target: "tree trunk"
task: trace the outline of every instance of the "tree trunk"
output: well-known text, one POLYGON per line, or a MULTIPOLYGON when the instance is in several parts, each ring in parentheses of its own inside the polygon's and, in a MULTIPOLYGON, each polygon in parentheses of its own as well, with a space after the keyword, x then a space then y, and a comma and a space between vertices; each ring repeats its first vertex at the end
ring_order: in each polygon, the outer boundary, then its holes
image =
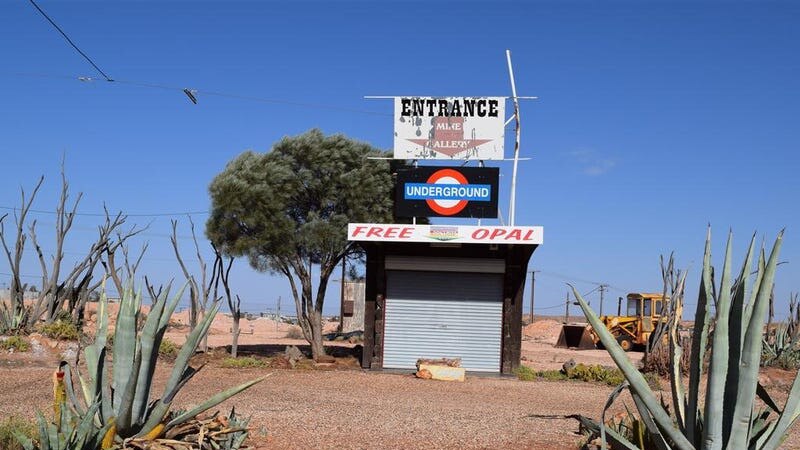
POLYGON ((308 314, 308 320, 311 332, 311 338, 309 342, 311 346, 312 353, 312 357, 315 361, 321 356, 326 354, 323 346, 322 325, 322 314, 314 310, 308 314))
POLYGON ((233 358, 237 358, 238 350, 238 340, 240 331, 239 330, 240 315, 236 313, 233 314, 232 337, 231 355, 233 358))

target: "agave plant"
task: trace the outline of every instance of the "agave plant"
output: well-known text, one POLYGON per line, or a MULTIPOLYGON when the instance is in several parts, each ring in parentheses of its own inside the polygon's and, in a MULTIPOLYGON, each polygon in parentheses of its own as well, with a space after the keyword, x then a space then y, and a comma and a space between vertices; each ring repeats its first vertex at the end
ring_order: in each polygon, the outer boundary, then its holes
POLYGON ((79 400, 73 388, 70 368, 66 367, 65 386, 69 407, 83 417, 92 417, 95 427, 104 430, 101 448, 111 448, 114 444, 129 438, 155 439, 260 381, 264 376, 216 394, 197 406, 187 411, 170 414, 170 408, 177 393, 202 367, 196 369, 188 365, 202 337, 206 334, 219 307, 216 301, 198 326, 190 333, 175 359, 172 372, 160 397, 151 399, 155 369, 158 361, 158 350, 167 328, 168 322, 180 299, 183 289, 169 300, 169 286, 154 300, 149 314, 140 328, 141 292, 134 294, 130 286, 122 295, 113 338, 113 364, 110 370, 106 355, 106 342, 109 326, 107 297, 102 294, 98 308, 98 323, 95 342, 84 350, 88 375, 84 378, 78 371, 83 400, 79 400))
POLYGON ((790 297, 788 322, 779 324, 773 331, 768 329, 763 344, 762 358, 761 362, 762 366, 779 366, 785 369, 797 369, 800 364, 800 308, 798 308, 797 295, 795 294, 790 297))
MULTIPOLYGON (((700 289, 695 318, 688 391, 681 378, 678 365, 683 351, 677 336, 677 320, 670 325, 670 334, 672 415, 657 399, 640 373, 578 292, 573 290, 587 318, 629 383, 631 394, 638 412, 657 448, 662 449, 775 449, 779 447, 789 429, 800 414, 800 376, 796 377, 785 405, 781 411, 758 381, 759 361, 761 356, 763 329, 781 245, 783 231, 778 236, 767 259, 763 247, 759 254, 756 271, 750 272, 754 261, 755 235, 751 240, 745 261, 736 279, 732 279, 732 234, 728 238, 720 285, 715 289, 711 257, 711 234, 709 229, 706 240, 700 289), (708 371, 705 378, 705 405, 700 404, 700 389, 703 378, 703 363, 710 338, 711 344, 708 371), (769 409, 756 410, 756 397, 764 401, 769 409), (712 305, 716 310, 713 333, 710 330, 712 305), (778 418, 769 420, 773 411, 778 418)), ((634 445, 620 436, 613 436, 627 448, 636 449, 634 445)), ((682 304, 678 298, 676 316, 681 317, 682 304)))
POLYGON ((35 442, 27 436, 17 431, 14 432, 15 437, 25 450, 93 450, 99 448, 104 434, 111 425, 99 429, 94 423, 94 417, 101 405, 97 402, 92 403, 87 410, 79 412, 70 406, 67 402, 66 396, 65 369, 68 365, 62 361, 53 378, 54 386, 53 421, 48 423, 43 414, 37 410, 37 422, 39 434, 39 439, 35 442))

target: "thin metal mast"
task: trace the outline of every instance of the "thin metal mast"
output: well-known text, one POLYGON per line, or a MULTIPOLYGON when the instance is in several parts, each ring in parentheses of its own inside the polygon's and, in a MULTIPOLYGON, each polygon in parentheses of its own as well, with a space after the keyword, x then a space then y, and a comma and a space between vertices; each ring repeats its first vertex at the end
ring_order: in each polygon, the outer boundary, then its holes
POLYGON ((520 135, 520 121, 519 106, 511 58, 511 52, 507 48, 506 53, 508 68, 512 91, 512 98, 514 106, 515 130, 515 143, 513 164, 510 199, 509 220, 509 226, 515 226, 515 216, 516 186, 517 172, 519 157, 520 135))

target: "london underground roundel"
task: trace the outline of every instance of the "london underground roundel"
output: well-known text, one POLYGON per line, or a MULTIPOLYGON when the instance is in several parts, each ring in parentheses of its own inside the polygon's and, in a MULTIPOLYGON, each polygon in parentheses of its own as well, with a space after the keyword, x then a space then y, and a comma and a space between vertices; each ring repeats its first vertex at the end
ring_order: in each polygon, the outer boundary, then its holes
MULTIPOLYGON (((463 210, 468 204, 468 200, 436 199, 427 199, 426 202, 429 207, 438 214, 448 216, 456 214, 463 210)), ((427 180, 427 184, 456 185, 467 185, 468 181, 462 173, 452 169, 443 169, 433 173, 427 180)))

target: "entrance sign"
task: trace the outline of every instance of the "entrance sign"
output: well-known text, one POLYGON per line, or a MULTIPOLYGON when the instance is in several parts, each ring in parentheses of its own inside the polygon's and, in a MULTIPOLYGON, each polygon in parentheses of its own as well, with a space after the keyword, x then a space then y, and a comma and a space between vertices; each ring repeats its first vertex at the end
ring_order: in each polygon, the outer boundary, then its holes
POLYGON ((452 217, 497 218, 499 168, 438 167, 423 167, 399 169, 397 175, 395 206, 396 217, 433 217, 437 216, 452 217))
POLYGON ((418 225, 350 223, 348 227, 348 241, 399 242, 442 242, 492 244, 511 244, 538 245, 543 243, 543 227, 539 226, 529 227, 513 226, 467 226, 445 225, 418 225))
POLYGON ((422 97, 394 97, 394 159, 457 159, 502 160, 504 155, 505 97, 448 97, 444 98, 422 97))

